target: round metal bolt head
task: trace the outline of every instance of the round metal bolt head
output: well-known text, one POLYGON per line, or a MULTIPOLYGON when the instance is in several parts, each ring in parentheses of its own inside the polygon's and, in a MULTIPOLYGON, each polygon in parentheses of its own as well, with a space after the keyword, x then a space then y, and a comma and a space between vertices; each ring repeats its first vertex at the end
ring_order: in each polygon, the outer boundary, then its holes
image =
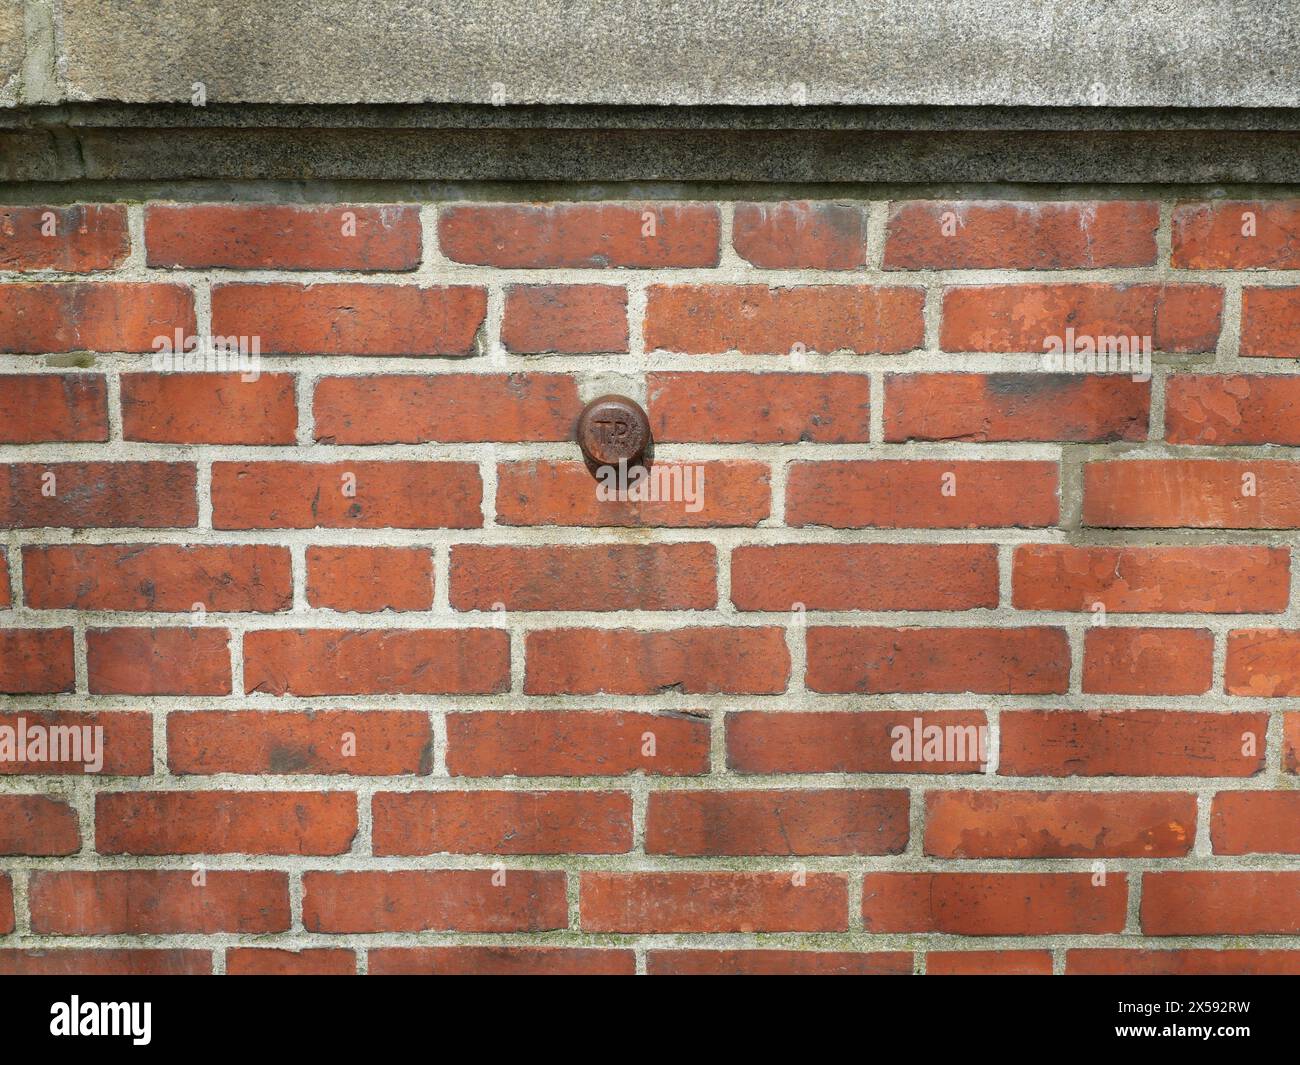
POLYGON ((651 439, 649 420, 643 409, 633 399, 616 395, 604 395, 590 402, 582 411, 577 422, 577 441, 588 462, 598 466, 615 466, 621 461, 634 466, 644 455, 651 439))

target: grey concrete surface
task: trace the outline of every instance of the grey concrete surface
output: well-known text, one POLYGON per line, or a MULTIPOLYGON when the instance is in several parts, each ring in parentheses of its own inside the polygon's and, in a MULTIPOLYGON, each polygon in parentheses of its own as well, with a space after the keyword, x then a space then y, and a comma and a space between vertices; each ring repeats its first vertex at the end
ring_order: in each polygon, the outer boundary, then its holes
POLYGON ((889 0, 220 0, 0 0, 0 182, 299 181, 511 182, 994 183, 1294 184, 1300 181, 1300 0, 889 0))
POLYGON ((22 68, 26 51, 25 40, 24 5, 22 0, 0 0, 0 106, 12 106, 19 102, 19 90, 22 80, 22 68))
MULTIPOLYGON (((820 104, 1255 107, 1300 105, 1300 18, 1295 0, 960 0, 551 0, 149 0, 28 0, 28 40, 52 39, 55 53, 27 63, 28 100, 188 101, 200 82, 209 101, 290 103, 433 102, 616 104, 820 104)), ((12 78, 14 35, 0 32, 0 72, 12 78)), ((0 31, 9 28, 18 0, 1 0, 0 31)), ((8 92, 3 102, 21 102, 22 93, 8 92)))

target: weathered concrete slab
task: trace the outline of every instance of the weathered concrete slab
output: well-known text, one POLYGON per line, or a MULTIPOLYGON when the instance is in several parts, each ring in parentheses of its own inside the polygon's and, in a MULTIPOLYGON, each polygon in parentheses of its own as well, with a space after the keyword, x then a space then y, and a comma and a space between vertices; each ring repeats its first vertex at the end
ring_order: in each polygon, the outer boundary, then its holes
MULTIPOLYGON (((587 0, 221 0, 168 0, 63 0, 59 27, 62 50, 57 69, 65 100, 187 101, 200 81, 210 101, 295 103, 432 102, 623 104, 887 104, 1073 106, 1300 106, 1300 23, 1293 0, 1159 0, 1134 6, 1111 0, 832 0, 777 5, 759 0, 587 0)), ((11 60, 0 42, 0 71, 11 60)), ((17 0, 2 0, 10 18, 17 0)))
POLYGON ((0 106, 12 106, 21 102, 19 94, 25 51, 24 10, 23 0, 0 0, 0 106))

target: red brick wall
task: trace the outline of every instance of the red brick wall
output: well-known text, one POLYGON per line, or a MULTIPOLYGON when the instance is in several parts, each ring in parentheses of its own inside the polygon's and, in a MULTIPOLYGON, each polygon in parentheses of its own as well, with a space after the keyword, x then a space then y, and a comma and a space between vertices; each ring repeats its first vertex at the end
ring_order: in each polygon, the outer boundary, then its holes
POLYGON ((102 766, 0 759, 0 972, 1300 972, 1300 630, 1290 548, 1300 521, 1300 296, 1295 203, 844 201, 827 202, 17 207, 0 213, 0 728, 102 727, 102 766), (577 411, 601 392, 630 394, 649 411, 656 469, 704 472, 698 500, 602 501, 572 438, 577 411), (149 353, 173 334, 257 337, 260 372, 158 372, 149 353), (1045 371, 1045 344, 1107 336, 1151 338, 1153 374, 1045 371))

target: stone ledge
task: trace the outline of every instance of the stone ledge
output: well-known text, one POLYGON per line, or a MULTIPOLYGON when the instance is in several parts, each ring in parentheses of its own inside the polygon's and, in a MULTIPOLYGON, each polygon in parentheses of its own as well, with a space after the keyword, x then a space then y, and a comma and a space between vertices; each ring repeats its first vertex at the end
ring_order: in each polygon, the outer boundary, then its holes
POLYGON ((255 180, 393 181, 870 183, 1263 184, 1300 183, 1300 111, 1291 109, 907 108, 722 108, 500 107, 459 105, 381 106, 158 105, 86 104, 0 110, 0 182, 255 180))
MULTIPOLYGON (((1066 0, 827 0, 815 5, 773 4, 755 0, 631 0, 577 4, 570 0, 478 0, 472 5, 444 0, 276 0, 171 0, 167 4, 106 0, 26 0, 26 84, 11 102, 90 100, 157 102, 189 100, 194 82, 202 82, 209 102, 346 103, 438 102, 695 105, 871 104, 912 105, 1262 107, 1300 105, 1300 23, 1289 0, 1177 0, 1136 6, 1066 0)), ((20 0, 0 0, 1 25, 12 20, 20 0)))

